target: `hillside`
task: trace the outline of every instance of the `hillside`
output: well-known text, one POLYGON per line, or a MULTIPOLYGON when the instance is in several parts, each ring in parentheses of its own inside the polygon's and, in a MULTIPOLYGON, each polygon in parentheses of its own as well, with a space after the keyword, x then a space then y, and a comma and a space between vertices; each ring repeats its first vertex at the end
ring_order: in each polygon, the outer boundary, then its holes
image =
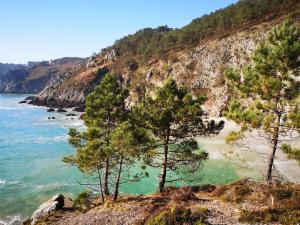
POLYGON ((45 89, 41 91, 32 103, 39 105, 64 106, 76 106, 84 104, 84 98, 94 87, 99 81, 105 72, 109 71, 119 77, 121 82, 129 88, 130 94, 128 101, 128 105, 135 104, 147 92, 151 93, 154 86, 162 84, 167 77, 173 77, 179 84, 183 84, 192 90, 195 95, 202 94, 206 95, 208 100, 203 107, 211 116, 219 115, 227 100, 227 96, 224 75, 224 69, 228 66, 237 68, 248 62, 251 54, 257 42, 262 39, 267 32, 287 18, 292 20, 299 24, 300 20, 300 1, 263 0, 257 1, 247 1, 239 2, 226 8, 194 20, 188 25, 180 29, 171 29, 167 27, 159 27, 155 29, 147 28, 125 37, 115 42, 115 44, 103 50, 89 59, 86 65, 68 76, 49 82, 45 89))
POLYGON ((0 64, 0 93, 37 93, 43 90, 48 81, 54 77, 58 76, 61 74, 71 73, 72 71, 77 70, 84 61, 83 59, 77 58, 63 58, 54 60, 42 62, 31 62, 26 65, 4 64, 0 64))
MULTIPOLYGON (((227 224, 233 225, 244 224, 278 224, 295 225, 300 222, 299 217, 300 213, 299 206, 300 200, 299 196, 300 186, 295 184, 276 185, 270 186, 245 179, 231 184, 215 186, 209 185, 175 188, 170 186, 164 193, 138 196, 123 196, 116 202, 107 199, 104 204, 98 199, 95 200, 87 198, 83 195, 72 203, 69 199, 65 199, 65 206, 53 211, 49 213, 45 212, 34 224, 69 225, 87 224, 94 225, 126 225, 140 224, 153 225, 157 225, 164 224, 168 225, 185 224, 189 225, 196 224, 202 225, 227 224)), ((30 219, 23 224, 30 224, 30 219)))
POLYGON ((15 69, 25 68, 25 66, 21 64, 12 64, 4 63, 0 63, 0 77, 4 76, 8 72, 11 70, 17 70, 15 69))

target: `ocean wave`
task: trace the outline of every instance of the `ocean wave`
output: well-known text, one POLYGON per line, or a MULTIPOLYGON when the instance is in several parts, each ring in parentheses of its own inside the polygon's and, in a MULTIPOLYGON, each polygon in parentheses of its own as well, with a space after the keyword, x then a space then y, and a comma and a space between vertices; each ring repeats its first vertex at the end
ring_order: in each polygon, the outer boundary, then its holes
POLYGON ((4 187, 5 186, 18 184, 20 182, 14 181, 9 181, 1 179, 0 180, 0 187, 4 187))
POLYGON ((35 190, 53 189, 68 187, 79 185, 75 183, 58 183, 40 184, 33 184, 23 183, 16 181, 9 181, 2 179, 0 179, 0 187, 3 187, 11 185, 19 185, 23 187, 24 188, 29 188, 35 190))
POLYGON ((13 215, 11 216, 7 216, 3 218, 0 218, 0 225, 18 225, 22 224, 22 222, 25 218, 23 216, 19 215, 13 215))
POLYGON ((40 136, 36 137, 32 136, 28 136, 21 138, 17 140, 13 140, 13 142, 9 139, 2 139, 0 143, 2 147, 6 147, 7 148, 12 149, 12 147, 23 144, 44 144, 51 143, 67 142, 68 138, 67 133, 66 135, 62 135, 51 137, 40 136))
POLYGON ((15 110, 17 108, 13 107, 8 107, 0 106, 0 110, 15 110))
POLYGON ((30 184, 26 185, 26 186, 31 188, 37 191, 40 191, 52 189, 57 189, 73 187, 79 185, 75 183, 51 183, 49 184, 30 184))
POLYGON ((63 142, 67 141, 68 138, 67 135, 59 135, 61 136, 49 137, 45 137, 41 136, 36 138, 35 139, 33 142, 33 143, 38 144, 42 144, 51 142, 52 143, 63 142))

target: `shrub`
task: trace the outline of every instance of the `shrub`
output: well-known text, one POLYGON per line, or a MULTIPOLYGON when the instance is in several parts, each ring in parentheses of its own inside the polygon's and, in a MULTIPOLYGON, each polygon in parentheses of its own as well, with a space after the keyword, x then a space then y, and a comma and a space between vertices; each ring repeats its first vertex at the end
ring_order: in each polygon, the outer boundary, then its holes
POLYGON ((189 225, 195 225, 193 224, 203 225, 205 224, 205 220, 207 216, 207 209, 202 208, 194 212, 193 212, 188 208, 184 208, 176 206, 175 206, 170 209, 166 211, 163 211, 156 215, 146 222, 147 225, 180 225, 184 224, 189 225))
POLYGON ((296 225, 300 223, 300 210, 282 209, 269 209, 265 210, 257 211, 252 211, 244 210, 241 212, 239 220, 240 222, 259 223, 270 223, 277 222, 281 224, 288 225, 296 225))
POLYGON ((80 211, 86 211, 91 208, 92 204, 91 200, 90 202, 91 194, 91 193, 87 191, 85 192, 80 193, 74 201, 73 204, 73 208, 80 211))

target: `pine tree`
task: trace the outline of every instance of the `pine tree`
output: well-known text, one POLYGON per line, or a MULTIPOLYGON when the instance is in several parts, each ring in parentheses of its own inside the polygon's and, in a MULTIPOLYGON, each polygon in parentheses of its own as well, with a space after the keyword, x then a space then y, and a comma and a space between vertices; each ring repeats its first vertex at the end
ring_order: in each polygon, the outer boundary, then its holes
POLYGON ((189 167, 189 172, 197 170, 201 164, 209 156, 204 152, 197 152, 198 146, 194 138, 197 135, 206 135, 218 133, 223 126, 223 121, 217 124, 213 121, 203 121, 203 112, 201 109, 201 105, 204 99, 200 97, 193 99, 190 92, 186 88, 178 87, 176 83, 173 79, 169 79, 162 88, 158 88, 154 97, 148 96, 139 104, 133 110, 134 119, 142 126, 152 132, 156 139, 155 148, 144 161, 149 165, 155 167, 160 167, 162 170, 159 182, 159 191, 163 193, 166 182, 171 182, 171 180, 167 180, 167 171, 171 170, 176 172, 182 166, 189 167))
POLYGON ((76 149, 76 153, 73 155, 67 156, 63 158, 64 162, 78 167, 80 171, 91 176, 95 174, 99 182, 98 186, 103 202, 104 200, 103 186, 102 177, 102 171, 105 167, 107 155, 105 151, 105 144, 102 139, 99 135, 99 129, 95 128, 88 127, 86 132, 79 132, 75 129, 71 128, 69 131, 69 143, 76 149))
POLYGON ((106 74, 102 81, 90 95, 86 99, 86 112, 84 118, 85 124, 89 127, 93 127, 99 130, 99 134, 102 140, 105 144, 102 151, 106 152, 106 157, 104 177, 104 191, 105 195, 109 195, 109 181, 110 161, 110 157, 113 152, 110 144, 111 136, 112 131, 126 118, 125 99, 128 94, 122 88, 116 77, 115 77, 110 74, 106 74))
POLYGON ((144 177, 148 176, 148 172, 143 172, 144 167, 141 168, 141 172, 138 171, 132 178, 130 174, 130 170, 135 163, 139 162, 146 153, 147 155, 147 151, 152 145, 152 139, 150 134, 143 128, 137 126, 131 121, 125 121, 118 126, 114 131, 111 139, 112 147, 115 151, 115 161, 117 161, 117 165, 116 169, 117 173, 115 184, 115 189, 113 198, 116 200, 118 196, 119 192, 119 187, 121 183, 128 182, 136 182, 144 177), (122 175, 125 177, 122 180, 122 175), (126 171, 123 170, 126 169, 126 171))
POLYGON ((75 154, 64 158, 64 162, 75 165, 84 173, 91 175, 96 174, 99 184, 99 190, 104 202, 104 195, 110 195, 112 187, 115 186, 113 197, 115 201, 118 197, 120 183, 138 181, 147 175, 143 170, 139 171, 132 178, 130 175, 130 168, 138 161, 139 161, 151 144, 152 140, 150 135, 144 128, 138 127, 129 119, 130 110, 125 108, 125 100, 127 93, 118 82, 116 78, 109 74, 107 74, 93 92, 86 98, 86 112, 84 116, 84 120, 87 127, 84 132, 79 132, 74 129, 70 129, 69 134, 69 143, 73 145, 76 150, 75 154), (102 181, 102 172, 104 172, 104 181, 102 181))
POLYGON ((75 130, 71 129, 69 133, 70 137, 69 142, 76 148, 76 152, 73 156, 65 157, 64 161, 68 163, 75 164, 84 172, 90 172, 96 170, 99 172, 99 178, 101 181, 101 176, 100 171, 104 170, 103 191, 105 195, 109 195, 109 177, 111 168, 115 166, 116 162, 113 160, 114 154, 111 144, 111 136, 114 129, 126 119, 127 110, 125 108, 125 99, 127 95, 126 91, 124 91, 115 76, 108 74, 102 79, 100 84, 95 89, 86 99, 86 111, 84 117, 83 117, 87 130, 81 133, 75 130))
POLYGON ((232 132, 227 140, 233 143, 246 135, 246 131, 250 132, 254 129, 259 129, 264 131, 268 136, 270 144, 270 151, 265 179, 269 184, 272 180, 272 172, 274 168, 274 161, 277 150, 280 146, 281 139, 294 136, 300 129, 300 114, 299 110, 300 106, 300 84, 299 79, 300 53, 300 33, 299 28, 287 21, 275 28, 258 44, 252 56, 252 65, 246 67, 240 71, 229 69, 226 75, 233 95, 225 115, 236 122, 241 125, 242 129, 238 132, 232 132))

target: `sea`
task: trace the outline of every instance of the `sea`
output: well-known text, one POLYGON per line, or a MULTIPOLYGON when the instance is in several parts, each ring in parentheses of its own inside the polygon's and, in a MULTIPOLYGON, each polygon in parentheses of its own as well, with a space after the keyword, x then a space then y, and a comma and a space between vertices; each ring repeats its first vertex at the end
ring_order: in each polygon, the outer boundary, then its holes
MULTIPOLYGON (((42 203, 51 198, 54 194, 61 193, 69 197, 73 198, 86 188, 78 184, 87 178, 82 174, 78 169, 62 162, 62 158, 73 153, 74 149, 68 143, 68 128, 84 129, 84 124, 79 118, 79 114, 74 117, 66 116, 66 113, 51 112, 47 112, 47 108, 18 103, 28 95, 20 95, 0 94, 0 225, 14 225, 21 224, 21 221, 31 216, 34 210, 42 203)), ((193 175, 197 178, 195 181, 182 181, 174 185, 202 184, 207 183, 216 184, 233 182, 243 177, 248 176, 254 179, 261 179, 261 171, 258 170, 256 165, 245 167, 224 157, 224 153, 227 147, 221 139, 199 139, 200 148, 209 152, 210 158, 204 165, 202 169, 193 175)), ((154 193, 157 188, 159 170, 148 168, 150 176, 137 183, 127 183, 121 186, 121 193, 138 194, 154 193)), ((249 154, 247 158, 253 158, 251 162, 257 160, 253 155, 249 154)), ((136 170, 141 169, 137 166, 136 170)))

